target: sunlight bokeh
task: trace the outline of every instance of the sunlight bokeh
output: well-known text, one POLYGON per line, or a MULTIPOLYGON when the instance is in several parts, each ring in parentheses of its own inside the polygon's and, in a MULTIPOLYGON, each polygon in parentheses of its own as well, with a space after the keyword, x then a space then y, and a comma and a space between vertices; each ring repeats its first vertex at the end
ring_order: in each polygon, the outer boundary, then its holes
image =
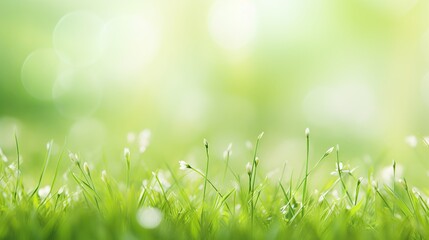
POLYGON ((30 157, 51 138, 61 145, 66 138, 68 148, 92 158, 94 162, 102 161, 103 152, 116 151, 130 145, 129 138, 145 129, 151 129, 151 142, 145 154, 157 164, 200 157, 201 138, 212 140, 218 159, 230 141, 246 157, 245 141, 253 141, 260 132, 266 132, 263 148, 267 163, 277 166, 286 161, 302 161, 304 144, 303 129, 312 128, 315 155, 338 143, 349 161, 364 161, 369 155, 372 160, 403 158, 410 154, 409 136, 416 136, 416 147, 423 147, 422 138, 429 135, 429 66, 429 3, 425 1, 315 0, 277 0, 153 1, 127 1, 123 2, 87 1, 38 2, 5 0, 0 3, 0 130, 0 147, 9 154, 14 152, 14 132, 18 131, 18 136, 30 157))

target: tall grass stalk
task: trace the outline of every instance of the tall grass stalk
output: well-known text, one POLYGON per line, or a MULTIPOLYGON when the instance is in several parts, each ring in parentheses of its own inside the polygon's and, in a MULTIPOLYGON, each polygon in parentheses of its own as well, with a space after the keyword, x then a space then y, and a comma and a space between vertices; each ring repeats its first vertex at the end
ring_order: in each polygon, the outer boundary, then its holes
POLYGON ((209 161, 210 161, 209 150, 209 144, 207 140, 205 139, 204 138, 203 143, 205 148, 206 158, 206 165, 204 177, 204 183, 203 194, 202 203, 201 218, 200 223, 202 231, 203 232, 205 232, 204 227, 204 217, 206 192, 207 185, 208 179, 209 161))
POLYGON ((309 156, 310 146, 310 131, 308 127, 305 131, 306 139, 306 154, 305 169, 304 184, 303 188, 302 201, 302 216, 304 216, 306 200, 307 187, 308 175, 309 156))
POLYGON ((124 151, 124 158, 126 163, 127 171, 126 176, 127 178, 126 183, 127 191, 129 190, 130 184, 130 173, 131 169, 130 167, 131 163, 130 156, 130 150, 127 148, 125 148, 124 151))
POLYGON ((337 170, 342 187, 344 192, 345 192, 350 203, 352 205, 354 204, 351 195, 349 193, 346 185, 343 178, 343 173, 339 159, 339 145, 337 145, 336 150, 336 154, 337 170))
POLYGON ((252 162, 251 173, 249 177, 249 195, 251 218, 251 226, 253 226, 254 220, 254 209, 255 207, 254 202, 255 184, 256 180, 257 168, 259 164, 259 159, 257 155, 260 142, 264 134, 264 132, 262 132, 257 138, 255 146, 254 151, 252 162))
POLYGON ((20 177, 21 173, 20 167, 21 169, 20 158, 20 152, 18 140, 16 132, 15 134, 15 142, 16 146, 17 162, 16 182, 14 194, 14 198, 15 202, 17 202, 18 190, 20 184, 21 176, 20 177))
MULTIPOLYGON (((51 154, 53 141, 51 141, 47 143, 47 151, 45 159, 43 166, 42 171, 39 178, 38 182, 35 188, 32 192, 29 197, 31 198, 32 197, 36 194, 39 189, 44 175, 46 171, 47 165, 48 165, 51 154)), ((51 187, 52 189, 52 186, 51 187)))

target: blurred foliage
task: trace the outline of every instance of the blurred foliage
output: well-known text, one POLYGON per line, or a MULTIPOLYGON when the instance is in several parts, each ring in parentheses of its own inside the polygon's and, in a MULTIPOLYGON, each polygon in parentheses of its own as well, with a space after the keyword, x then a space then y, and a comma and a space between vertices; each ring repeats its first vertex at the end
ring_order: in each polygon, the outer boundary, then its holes
MULTIPOLYGON (((303 0, 266 0, 168 1, 129 1, 125 2, 103 1, 27 1, 3 0, 0 4, 0 145, 8 155, 14 152, 13 129, 17 126, 19 139, 28 158, 38 165, 40 148, 52 137, 59 146, 67 139, 67 148, 85 154, 94 161, 102 161, 102 153, 119 152, 127 143, 127 134, 149 128, 152 134, 151 145, 147 151, 147 159, 158 162, 175 162, 180 159, 197 159, 204 155, 200 149, 202 137, 209 138, 219 158, 229 142, 235 143, 237 157, 246 156, 244 141, 253 139, 262 131, 266 132, 266 141, 262 147, 263 157, 274 166, 281 166, 284 160, 302 161, 304 147, 303 128, 310 127, 315 140, 313 152, 318 153, 339 142, 348 161, 407 159, 419 155, 404 142, 407 135, 417 135, 419 147, 423 136, 428 135, 429 81, 426 77, 429 54, 428 20, 429 4, 425 1, 389 0, 303 0)), ((119 158, 115 154, 107 159, 119 158)))

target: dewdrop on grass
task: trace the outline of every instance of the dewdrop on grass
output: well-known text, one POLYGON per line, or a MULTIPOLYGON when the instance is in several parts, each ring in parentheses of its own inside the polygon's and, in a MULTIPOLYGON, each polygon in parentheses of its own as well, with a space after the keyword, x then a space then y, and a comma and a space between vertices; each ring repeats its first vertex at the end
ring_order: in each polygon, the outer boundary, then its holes
POLYGON ((140 208, 137 212, 136 218, 141 227, 148 229, 153 229, 159 226, 162 220, 162 213, 158 208, 150 207, 143 207, 145 208, 140 208))

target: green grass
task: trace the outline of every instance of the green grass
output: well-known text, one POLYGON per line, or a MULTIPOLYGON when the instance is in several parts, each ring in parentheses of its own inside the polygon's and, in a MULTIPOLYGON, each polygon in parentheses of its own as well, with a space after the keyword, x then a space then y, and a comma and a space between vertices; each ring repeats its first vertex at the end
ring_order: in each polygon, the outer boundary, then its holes
MULTIPOLYGON (((1 153, 0 202, 0 239, 7 239, 289 239, 424 239, 429 237, 429 213, 428 198, 417 189, 410 186, 405 178, 397 178, 395 161, 391 167, 393 174, 390 182, 379 181, 369 172, 367 177, 355 176, 354 170, 344 166, 341 161, 339 147, 329 149, 318 158, 311 156, 309 150, 310 134, 306 130, 306 159, 302 160, 304 172, 303 176, 297 180, 285 174, 286 164, 279 179, 273 180, 257 169, 265 163, 259 160, 258 152, 263 143, 262 134, 257 137, 252 158, 244 161, 242 170, 236 171, 229 165, 230 145, 225 154, 225 166, 221 166, 219 172, 214 172, 210 160, 209 142, 205 140, 201 149, 206 153, 206 159, 201 159, 197 167, 182 161, 176 165, 167 165, 164 169, 152 170, 138 168, 134 163, 129 150, 125 149, 122 161, 124 172, 116 177, 109 175, 109 170, 93 168, 77 154, 67 152, 64 147, 57 155, 52 153, 52 141, 47 146, 46 155, 40 176, 34 178, 35 187, 25 186, 23 178, 26 174, 22 171, 20 157, 13 162, 1 153), (315 179, 319 164, 326 161, 336 165, 336 170, 322 179, 315 179), (61 173, 58 166, 65 161, 68 165, 67 180, 60 181, 57 177, 61 173), (55 159, 53 179, 46 179, 46 171, 55 159), (313 180, 323 187, 318 191, 311 188, 313 180), (46 181, 50 183, 48 188, 41 183, 46 181), (313 165, 311 159, 318 159, 313 165)), ((16 156, 20 156, 18 141, 16 139, 16 156)))

